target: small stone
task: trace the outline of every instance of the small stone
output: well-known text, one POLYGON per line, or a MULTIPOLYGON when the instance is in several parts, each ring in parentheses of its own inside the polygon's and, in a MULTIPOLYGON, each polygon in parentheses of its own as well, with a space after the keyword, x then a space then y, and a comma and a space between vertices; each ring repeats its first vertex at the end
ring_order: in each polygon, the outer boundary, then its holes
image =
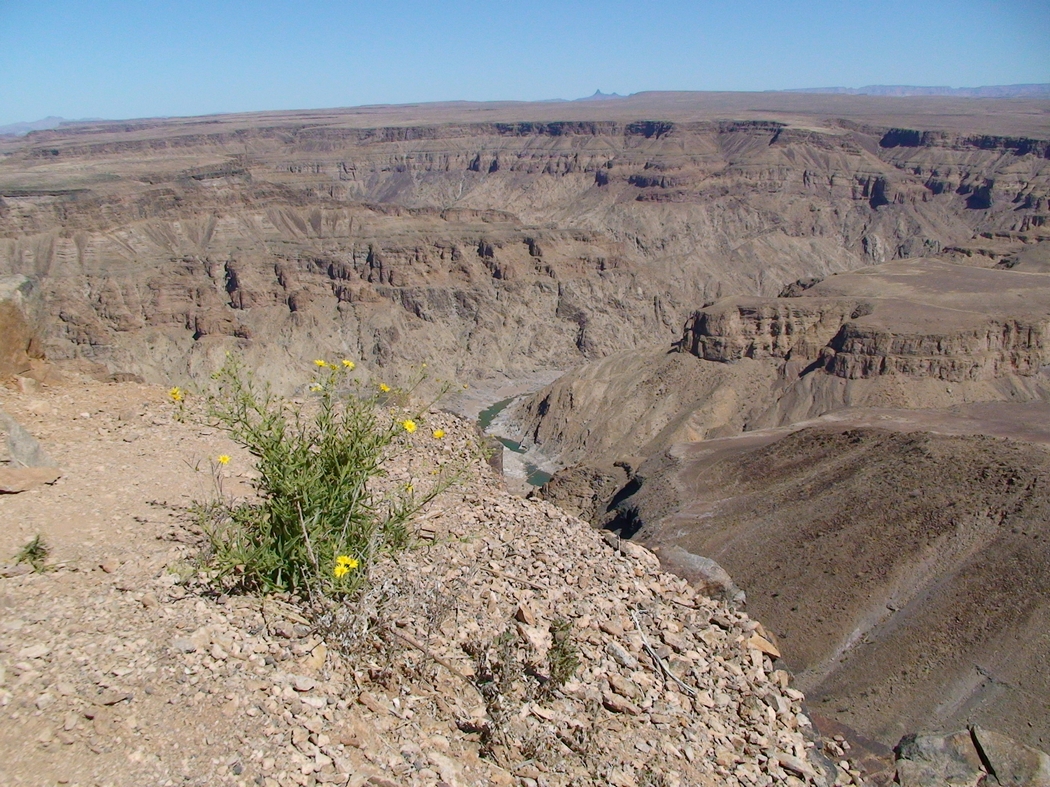
POLYGON ((159 602, 156 596, 152 593, 146 593, 141 600, 142 605, 147 609, 152 609, 158 606, 159 602))
POLYGON ((104 706, 111 706, 126 701, 131 701, 132 695, 127 692, 112 690, 106 690, 96 700, 96 704, 104 706))
POLYGON ((771 642, 756 632, 751 634, 747 642, 748 646, 757 650, 773 658, 780 658, 781 654, 778 648, 771 642))
POLYGON ((367 692, 363 692, 358 696, 358 701, 367 708, 375 713, 382 715, 389 713, 390 711, 383 705, 371 694, 367 692))
POLYGON ((642 710, 625 698, 610 692, 605 692, 602 698, 603 704, 608 710, 618 713, 625 713, 634 716, 639 716, 642 710))
POLYGON ((777 762, 784 768, 791 771, 804 778, 813 778, 816 774, 814 769, 798 758, 788 754, 778 752, 776 756, 777 762))
POLYGON ((516 620, 528 626, 536 626, 536 618, 535 614, 527 604, 521 603, 517 608, 515 615, 516 620))
POLYGON ((196 644, 191 639, 184 637, 178 638, 173 641, 172 646, 174 650, 187 654, 196 652, 197 648, 196 644))
POLYGON ((54 702, 54 696, 49 693, 44 693, 36 698, 35 705, 38 710, 44 710, 54 702))
POLYGON ((314 689, 317 685, 316 681, 306 676, 297 676, 299 675, 293 677, 293 686, 296 692, 308 692, 314 689))
POLYGON ((606 647, 606 652, 618 663, 625 668, 633 670, 638 668, 638 661, 625 649, 617 643, 613 642, 609 642, 606 647))
POLYGON ((53 688, 58 695, 65 697, 74 695, 76 691, 74 685, 68 682, 63 681, 55 684, 53 688))
POLYGON ((49 646, 38 644, 21 649, 18 654, 20 659, 39 659, 44 658, 51 653, 49 646))
POLYGON ((120 565, 119 561, 115 558, 107 558, 100 563, 99 566, 105 573, 110 574, 114 573, 119 569, 120 565))
POLYGON ((617 674, 611 674, 608 676, 610 685, 615 692, 626 698, 632 699, 638 696, 639 692, 637 686, 633 683, 625 678, 617 674))
POLYGON ((322 669, 327 659, 327 646, 323 643, 318 644, 302 662, 304 668, 316 672, 322 669))

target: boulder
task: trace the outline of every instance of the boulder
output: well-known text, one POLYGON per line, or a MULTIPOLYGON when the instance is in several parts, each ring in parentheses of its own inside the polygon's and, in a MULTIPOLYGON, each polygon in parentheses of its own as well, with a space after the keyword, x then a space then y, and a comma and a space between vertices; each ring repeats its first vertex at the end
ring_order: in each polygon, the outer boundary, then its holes
POLYGON ((975 726, 971 731, 973 741, 1001 787, 1050 787, 1050 756, 996 732, 975 726))
POLYGON ((1004 787, 1050 787, 1050 756, 999 733, 977 726, 965 730, 947 734, 909 735, 901 739, 894 751, 897 758, 897 780, 902 787, 974 787, 981 785, 1004 787))
POLYGON ((960 731, 948 734, 910 735, 903 737, 894 750, 897 758, 897 779, 901 787, 976 787, 985 783, 986 772, 968 731, 960 731))

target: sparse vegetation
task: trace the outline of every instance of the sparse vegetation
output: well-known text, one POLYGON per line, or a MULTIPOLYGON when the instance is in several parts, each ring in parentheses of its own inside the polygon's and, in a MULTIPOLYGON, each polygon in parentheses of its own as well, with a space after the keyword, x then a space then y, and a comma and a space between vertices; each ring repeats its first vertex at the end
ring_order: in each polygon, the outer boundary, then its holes
POLYGON ((39 573, 44 571, 46 567, 46 561, 51 551, 50 547, 45 541, 41 535, 37 534, 21 548, 16 558, 16 563, 29 563, 35 572, 39 573))
POLYGON ((463 644, 463 650, 472 658, 475 667, 473 681, 485 704, 486 720, 471 731, 479 733, 482 754, 499 760, 498 752, 508 732, 508 721, 521 705, 515 698, 516 690, 515 685, 526 672, 518 656, 518 635, 513 623, 491 642, 472 640, 463 644))
POLYGON ((552 689, 560 687, 566 683, 575 673, 580 664, 579 652, 572 635, 572 622, 563 618, 556 618, 550 625, 553 643, 547 654, 549 677, 548 686, 552 689))
MULTIPOLYGON (((220 581, 240 589, 342 597, 359 589, 375 556, 384 550, 404 548, 411 541, 408 526, 411 517, 457 479, 460 469, 446 467, 424 490, 419 483, 381 486, 386 463, 415 433, 423 411, 405 411, 409 393, 398 391, 398 406, 384 407, 392 392, 379 390, 367 395, 346 378, 355 366, 349 359, 337 364, 318 359, 309 403, 293 404, 257 383, 234 357, 214 375, 215 389, 206 398, 203 421, 223 429, 255 458, 259 476, 255 484, 259 499, 235 502, 223 496, 197 507, 198 519, 210 542, 209 566, 220 581)), ((214 470, 226 464, 230 457, 222 456, 214 470)))

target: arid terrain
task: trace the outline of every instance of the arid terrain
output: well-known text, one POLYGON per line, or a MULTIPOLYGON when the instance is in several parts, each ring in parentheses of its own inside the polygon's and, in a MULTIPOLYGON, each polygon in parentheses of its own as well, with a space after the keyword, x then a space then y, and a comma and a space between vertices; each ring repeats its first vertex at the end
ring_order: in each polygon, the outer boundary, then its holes
POLYGON ((590 104, 436 105, 75 125, 0 143, 0 273, 20 273, 39 281, 47 308, 44 345, 50 358, 83 358, 154 382, 185 381, 210 370, 225 350, 237 347, 276 382, 288 385, 287 366, 319 348, 362 358, 372 371, 394 374, 424 362, 461 381, 571 367, 625 349, 675 340, 695 309, 724 295, 775 296, 786 283, 906 257, 948 254, 991 265, 1010 260, 1047 232, 1047 102, 773 94, 642 94, 628 99, 590 104))
MULTIPOLYGON (((79 548, 84 530, 58 523, 95 509, 55 495, 118 460, 123 468, 90 538, 110 550, 134 536, 107 523, 162 493, 173 473, 151 475, 151 498, 128 497, 129 459, 89 460, 95 439, 147 440, 152 471, 162 466, 157 440, 217 441, 156 416, 160 386, 200 387, 232 350, 281 392, 303 392, 303 367, 316 357, 353 357, 360 381, 409 382, 422 368, 460 393, 447 404, 471 416, 504 397, 527 392, 498 416, 494 429, 555 475, 534 504, 489 489, 464 495, 456 515, 472 520, 498 578, 512 556, 553 611, 566 581, 585 598, 604 599, 620 579, 602 574, 584 589, 562 556, 588 547, 574 541, 550 561, 483 535, 519 504, 536 544, 577 516, 645 544, 705 602, 752 614, 781 660, 746 655, 764 677, 788 667, 820 727, 843 732, 874 764, 850 763, 829 779, 884 779, 891 746, 905 734, 987 728, 1044 751, 1050 748, 1047 563, 1050 511, 1050 101, 806 94, 653 94, 591 102, 428 105, 74 124, 0 141, 0 370, 11 383, 3 406, 46 442, 68 420, 84 432, 59 460, 65 473, 56 484, 0 500, 25 522, 4 535, 7 552, 41 529, 84 564, 73 616, 114 572, 87 572, 106 556, 79 548), (154 403, 145 417, 121 398, 138 391, 154 403), (95 404, 75 405, 80 379, 95 404)), ((722 770, 706 771, 685 753, 679 783, 764 784, 817 777, 782 764, 766 744, 726 729, 736 755, 705 749, 722 770)), ((264 780, 349 774, 362 765, 314 740, 337 736, 307 727, 286 766, 272 745, 255 744, 264 780)), ((608 676, 616 657, 591 671, 598 692, 540 719, 594 713, 590 700, 621 716, 647 690, 608 676)), ((61 607, 51 585, 61 574, 4 579, 16 620, 3 663, 15 664, 33 593, 61 607)), ((587 758, 569 744, 538 773, 515 771, 527 753, 505 752, 509 780, 532 785, 584 776, 587 758)), ((132 591, 152 592, 165 610, 195 591, 154 589, 178 555, 158 552, 132 591)), ((639 784, 656 754, 635 762, 615 748, 595 780, 639 784)), ((34 690, 75 682, 24 659, 16 670, 34 690)), ((456 738, 415 767, 451 784, 437 763, 466 754, 456 738)), ((272 696, 294 720, 302 716, 292 676, 272 696)), ((767 712, 732 698, 742 718, 805 712, 765 700, 767 712)), ((152 621, 150 664, 168 664, 164 627, 152 621)), ((976 778, 998 779, 974 731, 976 778)), ((400 720, 404 710, 355 680, 355 697, 366 694, 400 720)), ((27 695, 10 712, 44 719, 52 700, 33 711, 27 695)), ((741 636, 758 629, 744 616, 716 629, 741 636)), ((631 543, 613 555, 633 554, 656 572, 655 557, 631 543)), ((710 659, 664 638, 668 656, 710 659)), ((498 778, 471 759, 465 782, 498 778)), ((482 590, 489 610, 510 598, 502 589, 482 590)), ((665 707, 636 716, 663 730, 665 707)), ((259 648, 307 657, 277 639, 259 648)), ((441 553, 469 575, 472 557, 441 553)), ((703 633, 710 620, 664 625, 703 633)), ((227 642, 198 636, 197 655, 227 642)), ((425 718, 449 726, 436 699, 425 718)), ((171 612, 188 632, 207 623, 171 612)), ((905 784, 937 784, 936 777, 899 776, 905 784)), ((193 615, 225 614, 201 599, 193 615)), ((580 607, 583 630, 601 616, 580 607)), ((685 752, 673 734, 661 750, 685 752)))
POLYGON ((655 555, 633 544, 608 543, 594 529, 548 504, 513 497, 470 448, 477 438, 471 425, 445 413, 430 413, 425 424, 448 432, 439 443, 421 429, 388 471, 395 482, 425 475, 439 462, 474 456, 469 480, 445 494, 414 524, 421 538, 411 550, 374 566, 370 590, 343 624, 318 627, 286 600, 218 595, 192 579, 201 539, 185 509, 214 493, 212 474, 218 471, 227 494, 245 494, 254 472, 250 458, 215 430, 181 422, 163 389, 131 383, 102 383, 68 372, 64 381, 32 395, 0 389, 0 407, 37 436, 63 471, 56 483, 1 497, 0 555, 10 556, 37 533, 53 547, 47 572, 5 565, 0 592, 0 778, 4 785, 256 784, 271 787, 314 784, 436 787, 440 785, 639 785, 658 777, 667 785, 782 784, 851 784, 860 774, 839 741, 818 742, 788 674, 774 667, 760 624, 661 570, 655 555), (553 644, 550 625, 567 620, 581 665, 561 691, 538 695, 531 677, 553 644), (486 668, 508 672, 495 698, 478 693, 486 668), (472 642, 490 645, 491 656, 470 657, 472 642), (224 451, 233 458, 219 470, 213 458, 224 451), (509 629, 512 647, 492 644, 509 629), (494 723, 494 750, 481 732, 494 723))

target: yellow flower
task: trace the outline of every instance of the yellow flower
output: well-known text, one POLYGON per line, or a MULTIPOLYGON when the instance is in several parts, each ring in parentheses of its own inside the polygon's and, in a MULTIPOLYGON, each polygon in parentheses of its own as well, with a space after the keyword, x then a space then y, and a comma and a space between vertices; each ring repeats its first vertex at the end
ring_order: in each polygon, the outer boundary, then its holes
POLYGON ((411 419, 407 419, 403 421, 402 420, 401 424, 405 431, 411 434, 415 432, 417 428, 417 424, 411 419))
POLYGON ((435 429, 432 433, 433 438, 438 439, 442 439, 446 434, 444 430, 440 429, 435 429))
POLYGON ((320 368, 326 368, 328 365, 326 361, 322 359, 315 359, 314 362, 315 365, 320 368))
POLYGON ((341 578, 351 570, 345 565, 340 564, 335 566, 333 571, 335 578, 341 578))
POLYGON ((347 369, 352 371, 355 367, 355 363, 348 359, 343 359, 341 363, 347 369))
POLYGON ((384 393, 387 393, 391 391, 391 387, 384 383, 380 383, 379 386, 379 390, 384 393))
POLYGON ((173 402, 181 402, 184 398, 184 392, 178 387, 172 387, 168 392, 169 396, 173 402))
POLYGON ((341 555, 336 558, 336 565, 335 572, 336 576, 341 576, 347 573, 351 570, 358 568, 360 564, 357 559, 347 555, 341 555))
POLYGON ((217 460, 220 465, 227 465, 230 461, 230 456, 225 454, 217 456, 217 460))
POLYGON ((413 492, 414 488, 412 484, 407 484, 404 486, 405 492, 410 494, 413 492))
POLYGON ((310 391, 317 392, 321 391, 323 390, 323 386, 319 383, 315 383, 310 386, 310 391))

